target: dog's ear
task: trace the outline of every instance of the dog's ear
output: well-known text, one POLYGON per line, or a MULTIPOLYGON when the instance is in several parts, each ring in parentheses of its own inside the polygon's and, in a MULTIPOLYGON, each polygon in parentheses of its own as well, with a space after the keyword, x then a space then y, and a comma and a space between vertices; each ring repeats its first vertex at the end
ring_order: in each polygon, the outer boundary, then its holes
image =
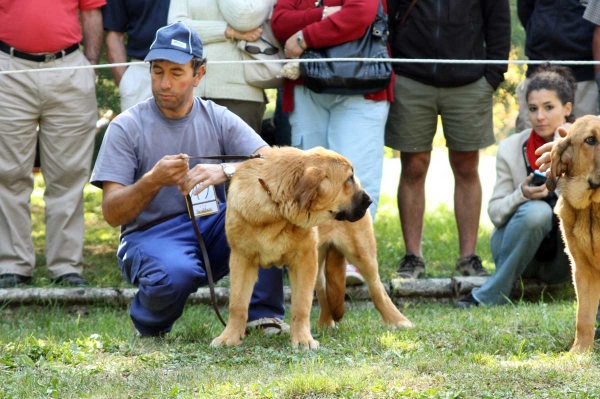
POLYGON ((558 178, 568 171, 569 165, 571 164, 573 156, 573 152, 571 144, 571 138, 567 137, 565 139, 559 140, 552 150, 551 155, 551 167, 550 172, 551 172, 546 181, 546 186, 549 191, 554 191, 556 188, 558 178))
POLYGON ((324 171, 315 167, 308 167, 298 182, 294 195, 294 197, 299 204, 301 210, 305 209, 310 202, 315 197, 319 185, 326 175, 324 171))

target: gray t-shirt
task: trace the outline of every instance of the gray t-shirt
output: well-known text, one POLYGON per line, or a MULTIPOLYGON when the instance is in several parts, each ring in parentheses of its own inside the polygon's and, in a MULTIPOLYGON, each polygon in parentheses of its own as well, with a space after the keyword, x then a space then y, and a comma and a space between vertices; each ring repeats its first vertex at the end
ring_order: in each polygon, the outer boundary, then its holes
MULTIPOLYGON (((157 107, 153 97, 120 114, 111 122, 107 130, 90 179, 90 183, 102 189, 103 181, 115 182, 127 186, 136 182, 156 164, 163 156, 184 153, 190 156, 226 155, 249 155, 267 144, 240 118, 225 108, 210 101, 194 98, 192 110, 187 116, 175 119, 167 118, 157 107)), ((176 186, 162 188, 156 196, 136 219, 123 225, 121 231, 123 235, 187 212, 185 200, 176 186)), ((221 160, 190 160, 190 168, 199 163, 221 163, 221 160)), ((224 191, 222 187, 216 187, 220 200, 224 201, 224 191)))

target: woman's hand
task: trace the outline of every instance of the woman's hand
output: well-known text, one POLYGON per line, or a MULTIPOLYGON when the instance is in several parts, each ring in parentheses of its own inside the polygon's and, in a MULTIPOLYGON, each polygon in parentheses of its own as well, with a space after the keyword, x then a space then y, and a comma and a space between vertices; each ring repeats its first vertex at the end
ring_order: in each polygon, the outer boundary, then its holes
POLYGON ((545 184, 538 186, 528 186, 533 177, 533 173, 530 173, 521 185, 521 189, 524 196, 530 200, 539 200, 545 198, 549 193, 548 189, 547 189, 545 184))
MULTIPOLYGON (((536 165, 538 166, 540 172, 546 172, 550 168, 551 156, 551 152, 556 142, 556 140, 545 144, 537 148, 535 152, 536 155, 539 155, 539 157, 536 161, 536 165)), ((557 136, 556 133, 562 138, 566 137, 566 136, 571 125, 571 123, 565 123, 557 128, 557 132, 555 133, 555 137, 557 136)))
MULTIPOLYGON (((297 33, 293 35, 286 41, 285 46, 285 51, 284 51, 286 58, 294 59, 295 58, 300 58, 300 57, 304 51, 300 46, 297 39, 298 35, 298 31, 297 33)), ((306 46, 305 42, 303 40, 303 45, 306 46)))
POLYGON ((327 6, 327 11, 325 17, 325 18, 329 17, 337 12, 341 10, 342 6, 329 6, 328 8, 327 6))
POLYGON ((227 26, 224 34, 227 39, 238 40, 244 40, 249 42, 253 42, 257 40, 261 37, 262 33, 262 28, 260 27, 254 29, 246 32, 242 32, 235 29, 228 25, 227 26))

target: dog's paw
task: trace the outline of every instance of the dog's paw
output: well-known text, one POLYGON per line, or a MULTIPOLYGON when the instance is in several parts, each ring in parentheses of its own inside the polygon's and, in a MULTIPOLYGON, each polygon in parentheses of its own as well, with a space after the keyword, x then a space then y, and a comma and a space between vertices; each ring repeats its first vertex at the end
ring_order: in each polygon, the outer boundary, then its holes
POLYGON ((319 348, 319 342, 311 338, 307 340, 298 341, 296 342, 292 341, 292 347, 301 349, 306 350, 315 350, 319 348))
POLYGON ((319 318, 318 323, 318 328, 328 328, 333 329, 337 328, 337 326, 335 322, 332 318, 324 319, 319 318))
POLYGON ((230 336, 229 336, 225 334, 222 334, 216 338, 211 342, 210 346, 213 347, 217 347, 225 345, 226 346, 238 346, 241 344, 243 337, 238 335, 230 336))
POLYGON ((577 354, 581 354, 591 352, 593 349, 593 343, 589 345, 582 345, 576 342, 572 347, 569 352, 572 353, 577 354))
POLYGON ((292 347, 296 348, 300 348, 306 350, 315 350, 319 348, 319 342, 313 339, 310 333, 305 334, 292 334, 291 341, 292 347))
POLYGON ((404 320, 392 323, 390 323, 394 328, 398 329, 413 328, 415 327, 414 324, 407 319, 404 320))

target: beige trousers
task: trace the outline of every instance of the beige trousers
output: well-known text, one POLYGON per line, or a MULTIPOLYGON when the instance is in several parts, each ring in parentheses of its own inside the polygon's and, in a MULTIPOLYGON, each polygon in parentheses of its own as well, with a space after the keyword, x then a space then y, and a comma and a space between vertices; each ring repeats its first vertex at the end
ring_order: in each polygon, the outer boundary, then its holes
MULTIPOLYGON (((577 118, 588 114, 597 115, 599 111, 598 92, 598 86, 594 80, 577 82, 577 87, 575 95, 575 102, 572 113, 577 118)), ((519 112, 515 124, 515 132, 519 132, 532 127, 529 117, 526 95, 527 89, 530 79, 526 77, 517 87, 516 91, 519 108, 519 112)))
MULTIPOLYGON (((153 96, 151 85, 151 76, 148 62, 145 64, 130 65, 126 70, 119 84, 119 93, 121 101, 121 111, 125 111, 132 106, 153 96)), ((131 59, 132 62, 137 62, 142 61, 137 59, 131 59)))
MULTIPOLYGON (((32 239, 30 207, 30 198, 33 188, 32 170, 34 162, 36 141, 40 142, 40 157, 42 172, 47 187, 44 193, 46 232, 46 262, 51 278, 70 273, 81 273, 83 265, 84 216, 83 207, 83 189, 89 177, 98 114, 95 92, 95 73, 93 69, 71 70, 0 75, 0 274, 9 273, 31 276, 35 265, 35 255, 32 239), (36 129, 39 123, 39 135, 36 129)), ((76 51, 63 58, 45 63, 28 61, 0 52, 0 67, 1 71, 90 65, 81 51, 76 51)))

